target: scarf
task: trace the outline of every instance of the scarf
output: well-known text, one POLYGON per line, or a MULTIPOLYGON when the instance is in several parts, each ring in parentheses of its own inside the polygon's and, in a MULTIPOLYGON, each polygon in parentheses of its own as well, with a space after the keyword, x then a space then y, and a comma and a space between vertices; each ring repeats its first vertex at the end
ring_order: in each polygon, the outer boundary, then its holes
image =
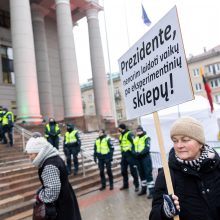
POLYGON ((59 155, 59 151, 54 147, 50 144, 48 142, 48 145, 44 146, 33 161, 33 165, 37 167, 41 167, 46 159, 50 158, 51 157, 59 155))
POLYGON ((194 160, 188 161, 180 159, 176 154, 175 156, 176 158, 179 162, 188 166, 195 170, 199 171, 201 167, 201 166, 206 159, 213 159, 215 156, 215 152, 212 148, 207 145, 204 145, 204 148, 202 152, 201 153, 200 157, 194 160))

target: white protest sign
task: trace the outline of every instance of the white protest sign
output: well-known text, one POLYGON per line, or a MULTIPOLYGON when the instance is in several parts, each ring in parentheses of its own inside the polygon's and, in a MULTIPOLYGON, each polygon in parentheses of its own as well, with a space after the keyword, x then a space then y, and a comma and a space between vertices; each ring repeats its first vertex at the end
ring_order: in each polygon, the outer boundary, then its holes
POLYGON ((125 101, 127 117, 129 119, 145 115, 172 106, 191 100, 194 98, 186 60, 179 22, 176 7, 173 7, 161 20, 138 41, 118 60, 122 85, 125 101))

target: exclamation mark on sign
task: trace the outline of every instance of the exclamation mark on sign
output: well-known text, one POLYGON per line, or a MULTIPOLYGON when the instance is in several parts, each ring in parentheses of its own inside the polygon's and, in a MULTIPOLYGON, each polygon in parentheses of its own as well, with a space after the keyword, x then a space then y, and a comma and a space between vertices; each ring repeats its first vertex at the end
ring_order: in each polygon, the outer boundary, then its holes
POLYGON ((171 94, 175 93, 174 92, 173 87, 173 80, 172 73, 170 73, 170 82, 171 94))

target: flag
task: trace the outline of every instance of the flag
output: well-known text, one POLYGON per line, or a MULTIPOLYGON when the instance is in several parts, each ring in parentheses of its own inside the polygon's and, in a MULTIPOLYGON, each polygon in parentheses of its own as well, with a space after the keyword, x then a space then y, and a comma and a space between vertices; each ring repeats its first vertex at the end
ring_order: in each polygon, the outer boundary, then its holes
POLYGON ((200 73, 202 77, 204 86, 207 96, 210 106, 211 110, 212 113, 214 110, 213 102, 212 97, 212 93, 211 88, 206 79, 203 72, 203 68, 201 66, 200 71, 200 73))
POLYGON ((142 17, 144 24, 147 24, 145 25, 150 26, 151 22, 147 15, 147 14, 143 6, 143 3, 142 6, 142 17))

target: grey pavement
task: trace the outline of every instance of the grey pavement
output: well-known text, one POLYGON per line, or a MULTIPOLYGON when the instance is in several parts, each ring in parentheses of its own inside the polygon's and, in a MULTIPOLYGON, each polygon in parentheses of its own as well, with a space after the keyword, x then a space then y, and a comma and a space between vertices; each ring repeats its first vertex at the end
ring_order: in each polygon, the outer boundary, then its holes
POLYGON ((121 183, 115 184, 115 188, 112 192, 107 188, 106 190, 101 192, 99 191, 94 192, 87 195, 79 198, 78 201, 79 201, 82 218, 84 220, 131 220, 148 219, 149 214, 151 207, 152 200, 147 199, 146 195, 141 196, 137 196, 132 185, 128 190, 119 191, 121 183))

